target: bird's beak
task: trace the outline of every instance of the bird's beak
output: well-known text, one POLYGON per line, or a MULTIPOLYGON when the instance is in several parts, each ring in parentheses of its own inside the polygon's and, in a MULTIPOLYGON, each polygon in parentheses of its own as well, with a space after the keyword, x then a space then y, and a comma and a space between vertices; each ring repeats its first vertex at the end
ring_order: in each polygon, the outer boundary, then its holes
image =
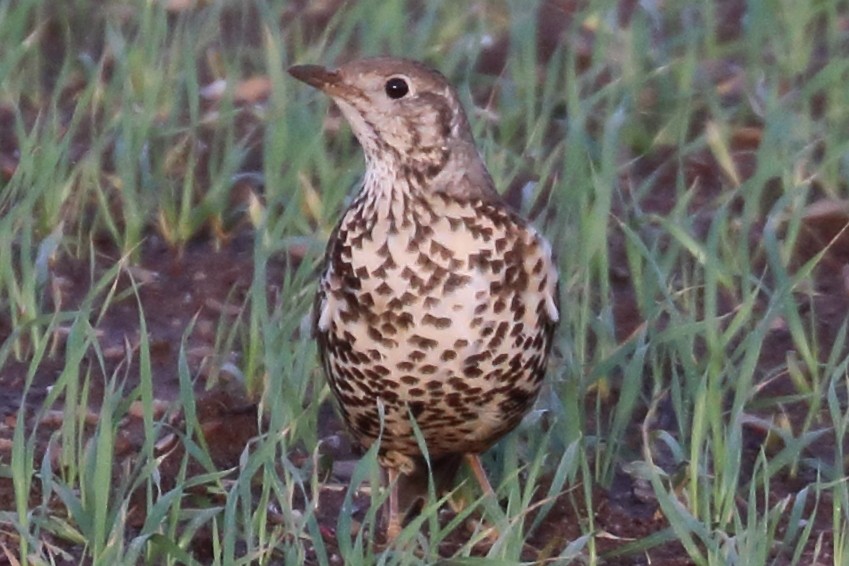
POLYGON ((340 73, 335 70, 330 70, 324 67, 316 65, 297 65, 289 68, 288 72, 295 78, 330 95, 340 94, 343 89, 344 82, 340 73))

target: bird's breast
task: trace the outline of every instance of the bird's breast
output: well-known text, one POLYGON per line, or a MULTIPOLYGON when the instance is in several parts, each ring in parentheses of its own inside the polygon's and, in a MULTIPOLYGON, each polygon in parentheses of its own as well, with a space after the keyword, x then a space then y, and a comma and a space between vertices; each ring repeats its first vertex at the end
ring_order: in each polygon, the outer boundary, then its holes
POLYGON ((536 397, 550 342, 550 331, 558 316, 555 299, 556 275, 547 246, 540 236, 500 206, 482 202, 462 202, 442 196, 414 197, 404 194, 387 202, 362 195, 344 215, 328 254, 328 262, 320 286, 318 327, 326 371, 348 421, 361 438, 376 437, 380 426, 375 408, 380 399, 388 433, 392 424, 395 438, 413 437, 407 417, 411 413, 425 432, 438 429, 452 431, 442 443, 477 445, 500 435, 505 426, 512 428, 536 397))

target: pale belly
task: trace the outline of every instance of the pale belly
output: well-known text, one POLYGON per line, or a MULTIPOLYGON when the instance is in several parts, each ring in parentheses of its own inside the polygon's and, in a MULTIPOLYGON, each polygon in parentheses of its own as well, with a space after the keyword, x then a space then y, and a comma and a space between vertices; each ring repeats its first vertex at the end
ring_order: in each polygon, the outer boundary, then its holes
POLYGON ((400 221, 394 226, 342 225, 338 260, 327 270, 319 292, 317 329, 326 373, 345 420, 360 443, 367 447, 382 434, 381 452, 392 450, 407 454, 419 454, 412 421, 419 427, 431 456, 462 452, 481 452, 514 427, 535 401, 544 373, 554 324, 558 316, 555 299, 556 277, 547 246, 539 236, 514 223, 509 216, 496 210, 492 218, 456 204, 457 210, 443 211, 444 216, 422 215, 414 228, 400 221))

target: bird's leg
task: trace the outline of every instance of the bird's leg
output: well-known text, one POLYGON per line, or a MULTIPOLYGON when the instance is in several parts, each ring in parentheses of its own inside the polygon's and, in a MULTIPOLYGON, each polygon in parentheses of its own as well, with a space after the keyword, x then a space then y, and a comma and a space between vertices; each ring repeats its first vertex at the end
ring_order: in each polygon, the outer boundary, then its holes
POLYGON ((464 457, 475 478, 480 486, 485 495, 495 497, 495 493, 482 466, 479 456, 475 454, 466 453, 464 457))
MULTIPOLYGON (((476 454, 466 453, 464 458, 486 497, 491 499, 494 505, 498 505, 496 494, 489 481, 481 462, 480 457, 476 454)), ((498 527, 494 525, 487 529, 488 533, 486 538, 491 542, 496 541, 500 535, 498 527)))
POLYGON ((400 533, 402 529, 401 519, 399 507, 398 479, 399 469, 394 467, 388 467, 386 470, 389 492, 389 497, 386 516, 386 537, 387 543, 392 542, 400 533))

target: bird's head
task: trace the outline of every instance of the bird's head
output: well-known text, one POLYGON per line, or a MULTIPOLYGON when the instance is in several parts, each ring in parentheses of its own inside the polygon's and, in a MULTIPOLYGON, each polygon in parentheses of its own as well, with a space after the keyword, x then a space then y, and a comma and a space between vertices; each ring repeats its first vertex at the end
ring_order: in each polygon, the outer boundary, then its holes
POLYGON ((333 69, 312 65, 300 65, 289 68, 289 73, 296 78, 328 94, 340 108, 364 150, 368 162, 373 163, 390 159, 399 164, 413 165, 428 176, 433 177, 443 168, 453 152, 476 153, 473 139, 467 119, 456 92, 441 73, 419 62, 403 59, 383 57, 355 61, 333 69))

